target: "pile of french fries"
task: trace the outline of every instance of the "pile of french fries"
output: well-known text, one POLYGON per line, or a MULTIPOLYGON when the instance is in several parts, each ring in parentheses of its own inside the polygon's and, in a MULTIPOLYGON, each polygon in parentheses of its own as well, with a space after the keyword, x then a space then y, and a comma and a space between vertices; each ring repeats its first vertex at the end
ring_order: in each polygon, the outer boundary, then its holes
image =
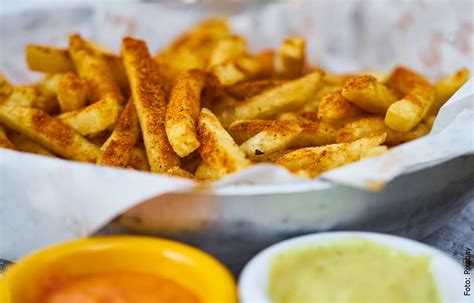
POLYGON ((200 180, 214 180, 261 162, 269 162, 279 164, 298 176, 313 178, 327 171, 367 157, 379 155, 389 148, 425 135, 429 132, 439 108, 469 79, 468 69, 462 69, 432 84, 423 76, 404 67, 397 67, 391 74, 371 73, 336 75, 308 65, 306 58, 305 41, 297 37, 286 38, 277 49, 250 53, 244 37, 232 34, 225 19, 216 18, 205 21, 188 30, 156 55, 151 55, 144 41, 128 37, 123 39, 120 56, 77 34, 70 35, 68 49, 29 44, 26 49, 26 60, 31 71, 46 73, 44 79, 36 84, 13 86, 2 76, 0 80, 0 147, 48 156, 184 177, 200 180))

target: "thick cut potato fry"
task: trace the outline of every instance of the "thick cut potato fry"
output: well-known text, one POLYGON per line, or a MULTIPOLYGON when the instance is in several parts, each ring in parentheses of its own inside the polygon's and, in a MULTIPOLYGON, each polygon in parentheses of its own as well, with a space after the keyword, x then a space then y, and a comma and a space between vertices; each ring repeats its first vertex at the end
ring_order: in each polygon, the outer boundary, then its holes
POLYGON ((122 46, 122 55, 127 73, 130 82, 131 90, 141 129, 147 155, 152 172, 165 172, 170 168, 180 165, 180 159, 173 150, 166 135, 165 124, 165 116, 166 106, 165 97, 160 85, 156 65, 149 53, 145 42, 128 37, 123 39, 122 46))
POLYGON ((266 154, 270 154, 287 148, 287 147, 302 131, 302 129, 297 122, 289 121, 288 123, 282 124, 275 123, 271 125, 247 140, 240 147, 243 152, 251 159, 255 156, 266 154))
POLYGON ((49 96, 42 95, 41 89, 37 86, 16 86, 13 90, 9 97, 5 102, 14 105, 18 105, 40 109, 49 113, 54 113, 57 109, 57 101, 49 96))
POLYGON ((74 66, 69 54, 67 50, 59 48, 29 44, 26 48, 26 61, 28 65, 29 69, 35 71, 54 74, 55 73, 64 73, 70 71, 74 71, 74 66))
POLYGON ((79 76, 87 81, 89 86, 89 95, 92 102, 95 102, 106 98, 112 100, 118 104, 122 104, 124 100, 119 87, 108 64, 103 55, 94 49, 86 41, 76 34, 70 36, 69 47, 69 52, 79 75, 79 76))
POLYGON ((429 82, 426 78, 412 70, 405 67, 397 67, 391 74, 387 81, 387 85, 392 88, 400 92, 405 95, 409 94, 415 86, 430 86, 429 82))
MULTIPOLYGON (((294 138, 288 148, 297 148, 330 144, 335 142, 336 130, 328 124, 320 122, 296 121, 300 127, 303 131, 294 138)), ((295 121, 283 120, 239 120, 231 124, 228 130, 230 134, 238 144, 241 144, 250 138, 263 131, 264 129, 269 128, 275 129, 286 126, 295 122, 295 121)))
POLYGON ((390 105, 399 99, 399 96, 392 90, 383 84, 378 82, 376 78, 368 75, 361 76, 357 76, 350 78, 346 81, 343 89, 341 93, 348 100, 369 113, 380 114, 384 114, 390 105))
POLYGON ((194 175, 187 171, 177 166, 167 170, 165 174, 167 175, 179 177, 191 179, 194 179, 194 175))
POLYGON ((144 171, 150 171, 150 168, 146 154, 146 152, 143 148, 135 147, 134 147, 132 151, 132 152, 131 156, 127 165, 127 169, 128 168, 144 171))
POLYGON ((347 122, 345 121, 356 119, 367 113, 342 96, 341 92, 337 91, 339 92, 330 93, 324 96, 321 101, 318 110, 318 118, 325 122, 332 124, 332 125, 347 122))
POLYGON ((282 165, 292 172, 296 172, 299 170, 307 168, 316 163, 327 153, 336 151, 344 146, 343 144, 331 144, 329 145, 314 147, 303 148, 295 150, 282 156, 276 160, 276 164, 282 165))
POLYGON ((251 80, 257 78, 262 75, 263 67, 259 59, 248 55, 243 55, 233 60, 228 61, 218 65, 214 65, 210 70, 210 72, 214 77, 220 85, 226 86, 235 84, 240 82, 245 81, 251 80))
POLYGON ((13 87, 10 83, 4 76, 4 75, 0 73, 0 102, 1 102, 9 97, 13 91, 13 87))
POLYGON ((328 151, 321 157, 319 161, 311 165, 303 171, 309 176, 313 178, 323 173, 356 161, 360 160, 362 156, 369 148, 380 145, 384 142, 386 135, 384 132, 359 139, 351 143, 343 144, 343 146, 333 151, 328 151))
POLYGON ((47 113, 37 109, 4 104, 0 106, 0 121, 9 127, 23 134, 42 145, 48 149, 61 156, 69 159, 87 162, 95 162, 99 153, 99 148, 88 141, 78 133, 63 123, 58 119, 51 117, 47 113))
POLYGON ((319 107, 321 101, 324 96, 330 93, 341 91, 343 87, 339 85, 330 85, 326 84, 323 80, 323 85, 311 99, 306 103, 302 109, 304 111, 317 111, 319 107))
POLYGON ((437 81, 434 86, 435 92, 435 102, 431 107, 429 113, 432 114, 437 114, 440 109, 453 94, 465 83, 469 80, 469 70, 466 68, 462 68, 454 73, 446 76, 437 81))
POLYGON ((287 79, 293 79, 302 76, 305 68, 306 57, 305 52, 305 40, 301 38, 286 38, 281 44, 279 49, 277 58, 276 63, 276 69, 279 77, 287 79))
POLYGON ((244 38, 240 36, 230 36, 220 40, 212 52, 210 57, 208 66, 211 67, 215 65, 221 64, 226 62, 237 58, 246 53, 246 42, 244 38))
POLYGON ((200 114, 198 124, 198 131, 201 144, 199 150, 202 159, 220 173, 218 174, 227 174, 238 171, 250 165, 250 161, 245 156, 243 152, 223 127, 215 115, 210 110, 203 108, 200 114))
POLYGON ((36 142, 18 132, 14 131, 12 131, 9 135, 11 141, 19 151, 37 154, 40 155, 52 157, 55 157, 55 155, 36 142))
POLYGON ((434 101, 434 90, 431 86, 419 85, 421 86, 416 86, 402 99, 392 104, 388 109, 385 118, 385 124, 392 129, 397 131, 404 132, 410 131, 412 129, 425 117, 434 101))
POLYGON ((271 79, 269 80, 259 80, 239 83, 229 86, 225 88, 227 93, 231 96, 237 99, 242 100, 254 96, 263 92, 269 89, 274 88, 281 85, 287 81, 281 80, 275 80, 271 79))
POLYGON ((262 50, 256 55, 262 67, 262 78, 273 78, 275 75, 275 52, 272 50, 262 50))
POLYGON ((388 147, 385 145, 379 145, 381 146, 376 146, 367 148, 362 154, 360 159, 364 159, 370 157, 375 157, 380 155, 384 153, 388 150, 388 147))
POLYGON ((101 152, 97 160, 97 164, 106 166, 125 167, 128 163, 132 155, 134 145, 137 143, 139 137, 140 131, 138 119, 133 102, 133 99, 130 98, 120 116, 111 135, 101 148, 101 152))
POLYGON ((234 120, 251 119, 267 118, 282 112, 286 111, 299 109, 301 107, 315 94, 320 87, 321 83, 322 73, 318 72, 313 72, 302 77, 266 91, 250 98, 237 104, 233 110, 233 114, 229 117, 234 120))
POLYGON ((195 173, 195 178, 201 181, 213 181, 225 176, 224 172, 217 169, 213 167, 207 163, 203 161, 201 161, 201 162, 198 166, 195 173))
POLYGON ((181 157, 186 156, 198 148, 200 144, 196 132, 196 127, 201 105, 201 93, 206 83, 206 73, 201 70, 190 70, 181 74, 176 80, 171 91, 168 105, 166 111, 165 121, 166 131, 169 141, 175 152, 181 157))
POLYGON ((390 146, 398 145, 421 137, 429 133, 430 128, 425 123, 421 123, 411 130, 407 132, 401 132, 395 131, 386 126, 382 117, 367 117, 348 123, 338 131, 336 138, 336 142, 339 143, 351 142, 375 133, 383 132, 387 133, 385 143, 390 146))
POLYGON ((116 100, 110 97, 105 97, 105 98, 86 107, 76 110, 64 113, 57 117, 61 120, 61 121, 83 135, 88 135, 97 133, 113 127, 118 119, 122 106, 117 103, 116 100))
POLYGON ((5 148, 9 149, 16 150, 16 149, 15 145, 11 142, 6 133, 4 128, 0 125, 0 148, 5 148))
POLYGON ((58 84, 57 91, 57 97, 60 108, 62 113, 77 110, 87 105, 88 94, 88 90, 87 85, 85 81, 78 78, 74 73, 68 72, 62 76, 58 84))

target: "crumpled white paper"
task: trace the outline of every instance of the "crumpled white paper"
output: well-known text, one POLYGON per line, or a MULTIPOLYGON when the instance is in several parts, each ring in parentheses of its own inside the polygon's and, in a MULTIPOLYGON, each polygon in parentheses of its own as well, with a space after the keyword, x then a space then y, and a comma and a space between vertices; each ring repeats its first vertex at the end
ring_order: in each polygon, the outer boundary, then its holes
MULTIPOLYGON (((387 69, 402 63, 428 74, 432 78, 466 65, 474 72, 472 51, 474 35, 468 1, 457 1, 443 6, 438 2, 429 5, 424 2, 382 0, 357 2, 319 1, 274 4, 262 8, 235 6, 238 11, 231 19, 234 29, 247 37, 252 49, 275 48, 281 39, 290 35, 304 36, 308 41, 308 50, 310 61, 335 71, 351 71, 363 68, 387 69)), ((145 200, 165 193, 192 190, 195 183, 188 180, 49 158, 0 149, 0 258, 14 259, 42 246, 90 234, 127 209, 145 200)), ((122 35, 132 35, 146 39, 151 50, 160 48, 181 31, 207 15, 215 13, 188 6, 179 8, 159 5, 121 5, 52 10, 47 10, 2 16, 1 36, 10 39, 1 45, 0 65, 3 72, 16 83, 37 79, 39 75, 27 71, 23 57, 24 45, 29 42, 65 46, 67 33, 76 31, 118 51, 122 35)), ((459 156, 474 153, 473 131, 474 127, 474 83, 472 79, 442 108, 430 135, 392 149, 380 157, 368 159, 330 172, 315 180, 300 180, 282 168, 267 164, 258 165, 214 183, 215 188, 245 184, 257 184, 269 191, 294 190, 295 185, 316 190, 330 186, 334 182, 369 190, 378 189, 394 178, 404 173, 429 167, 459 156)))

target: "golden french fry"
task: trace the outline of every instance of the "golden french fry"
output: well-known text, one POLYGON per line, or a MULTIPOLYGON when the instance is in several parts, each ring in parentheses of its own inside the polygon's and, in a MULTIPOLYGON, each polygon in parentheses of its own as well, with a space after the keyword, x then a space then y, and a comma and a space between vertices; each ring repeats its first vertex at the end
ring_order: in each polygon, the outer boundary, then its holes
POLYGON ((388 147, 385 145, 381 145, 379 146, 375 146, 367 148, 362 154, 360 159, 364 159, 370 157, 375 157, 380 155, 384 153, 388 150, 388 147))
POLYGON ((275 123, 271 125, 247 140, 240 145, 240 149, 251 159, 256 156, 273 153, 283 149, 286 149, 291 142, 302 132, 302 129, 297 122, 292 121, 288 121, 288 123, 282 124, 275 123))
POLYGON ((276 164, 282 165, 292 172, 296 172, 309 167, 320 160, 326 153, 330 152, 334 152, 340 149, 345 145, 341 144, 330 144, 328 145, 313 147, 301 148, 285 154, 276 160, 276 164))
POLYGON ((263 67, 259 59, 248 55, 243 55, 233 60, 228 61, 221 64, 215 65, 210 69, 210 73, 214 76, 218 83, 225 86, 232 85, 240 82, 254 79, 262 75, 263 67))
POLYGON ((37 86, 31 85, 29 86, 16 86, 13 90, 9 97, 5 102, 14 105, 18 105, 40 109, 49 113, 54 113, 57 109, 57 101, 49 96, 42 95, 41 89, 37 86))
POLYGON ((400 92, 405 95, 410 93, 411 90, 416 86, 430 86, 429 82, 426 78, 412 70, 405 67, 398 67, 394 69, 387 81, 387 85, 392 88, 400 92))
POLYGON ((429 133, 430 128, 425 123, 421 123, 411 130, 407 132, 401 132, 395 131, 386 126, 382 117, 367 117, 348 123, 338 131, 336 138, 337 143, 351 142, 375 133, 383 132, 387 133, 385 143, 390 146, 398 145, 421 137, 429 133))
POLYGON ((65 124, 71 127, 82 135, 88 135, 97 133, 113 127, 118 119, 122 106, 117 103, 116 99, 109 97, 105 97, 105 98, 86 107, 76 110, 67 112, 58 116, 59 119, 65 124))
POLYGON ((67 50, 59 48, 29 44, 26 48, 26 61, 28 65, 29 69, 35 71, 54 74, 55 73, 64 73, 70 71, 74 71, 74 66, 69 54, 67 50))
POLYGON ((130 98, 120 116, 111 135, 100 149, 102 150, 97 160, 96 164, 107 166, 124 167, 128 164, 132 154, 134 145, 137 143, 139 137, 140 131, 137 114, 136 113, 132 98, 130 98))
POLYGON ((55 157, 55 155, 36 142, 18 132, 14 131, 12 131, 9 135, 11 141, 14 145, 19 151, 37 154, 51 157, 55 157))
POLYGON ((285 150, 281 150, 271 153, 270 153, 259 155, 255 155, 252 157, 252 161, 255 163, 275 163, 278 159, 284 155, 293 151, 294 150, 289 150, 283 149, 285 150))
POLYGON ((323 80, 328 86, 339 86, 342 88, 347 80, 352 77, 356 76, 357 75, 349 74, 335 74, 327 72, 326 71, 323 80))
POLYGON ((262 66, 262 78, 273 78, 275 74, 275 52, 272 50, 264 50, 259 52, 256 56, 260 62, 261 68, 262 66))
POLYGON ((184 72, 177 78, 171 92, 165 118, 166 133, 169 141, 175 152, 181 157, 186 156, 198 148, 200 144, 196 132, 196 125, 200 110, 201 103, 200 100, 201 93, 206 83, 206 72, 197 69, 184 72))
POLYGON ((343 87, 340 85, 329 85, 325 83, 325 81, 324 80, 322 85, 323 85, 311 99, 306 103, 302 109, 304 111, 317 111, 319 107, 321 101, 324 96, 330 93, 336 92, 342 90, 343 87))
POLYGON ((397 131, 404 132, 410 131, 412 129, 425 117, 434 101, 434 89, 429 86, 416 86, 402 99, 392 104, 388 109, 385 118, 385 124, 392 129, 397 131))
POLYGON ((119 105, 123 103, 124 100, 119 87, 107 62, 102 54, 91 48, 88 42, 83 40, 79 35, 75 34, 70 36, 69 47, 69 52, 80 77, 86 80, 89 86, 89 95, 92 102, 107 99, 114 101, 119 105))
POLYGON ((57 97, 60 108, 62 113, 77 110, 87 105, 88 93, 88 88, 86 82, 83 80, 78 78, 75 74, 69 72, 63 75, 62 75, 57 88, 57 97))
POLYGON ((279 49, 277 58, 276 63, 276 69, 280 77, 288 79, 293 79, 302 76, 305 68, 306 59, 305 50, 305 40, 301 38, 286 38, 281 44, 279 49))
POLYGON ((180 159, 173 150, 166 135, 165 125, 165 116, 166 104, 164 94, 160 86, 159 79, 156 68, 156 64, 151 57, 145 42, 128 37, 123 39, 122 46, 122 55, 127 74, 130 82, 131 90, 141 129, 147 155, 152 172, 165 172, 170 168, 180 165, 180 159))
POLYGON ((435 92, 435 101, 431 107, 429 113, 432 114, 437 114, 439 110, 454 93, 465 83, 469 80, 469 70, 466 68, 462 68, 454 73, 446 76, 437 81, 434 86, 435 92))
POLYGON ((335 142, 336 130, 328 124, 320 122, 300 121, 278 120, 239 120, 231 124, 228 130, 230 134, 239 145, 267 128, 278 129, 276 128, 285 127, 291 123, 297 122, 302 130, 292 141, 289 148, 297 148, 330 144, 335 142))
POLYGON ((132 152, 131 156, 127 165, 127 169, 128 168, 144 171, 150 171, 150 168, 146 154, 145 149, 136 147, 134 147, 132 151, 132 152))
POLYGON ((224 172, 217 169, 213 167, 207 163, 203 161, 201 161, 201 162, 198 166, 195 173, 195 177, 197 180, 204 181, 213 181, 225 176, 224 172))
POLYGON ((336 92, 330 93, 323 97, 320 103, 318 111, 318 118, 322 121, 326 122, 333 125, 338 124, 338 125, 343 124, 349 120, 357 119, 366 113, 361 109, 345 98, 342 95, 340 91, 336 92))
POLYGON ((42 145, 48 149, 61 156, 70 159, 87 162, 95 162, 99 152, 99 148, 88 141, 78 133, 69 127, 65 125, 58 119, 51 117, 47 113, 37 109, 20 106, 16 106, 3 103, 0 107, 0 121, 9 127, 23 134, 42 145))
POLYGON ((17 149, 13 143, 11 142, 6 133, 4 128, 0 125, 0 148, 5 148, 15 150, 17 149))
POLYGON ((179 177, 191 179, 194 179, 194 175, 187 171, 177 166, 175 167, 173 167, 167 170, 165 174, 167 175, 179 177))
POLYGON ((237 99, 242 100, 254 96, 263 92, 269 89, 274 88, 281 85, 287 81, 281 80, 275 80, 271 79, 269 80, 258 80, 246 82, 237 83, 233 85, 228 86, 225 88, 227 93, 231 96, 237 99))
POLYGON ((304 169, 305 172, 311 177, 315 177, 325 172, 359 160, 368 148, 380 145, 385 142, 386 133, 379 133, 364 137, 353 142, 344 144, 339 148, 333 151, 328 151, 315 163, 304 169))
POLYGON ((289 81, 277 87, 268 90, 239 103, 234 108, 230 117, 233 120, 252 119, 267 118, 282 112, 298 109, 304 105, 316 92, 320 88, 322 75, 322 72, 313 72, 293 81, 289 81))
POLYGON ((350 78, 346 81, 343 89, 341 93, 345 98, 360 108, 370 113, 379 114, 384 114, 390 105, 399 99, 399 96, 392 90, 383 84, 378 82, 376 78, 368 75, 363 75, 361 76, 357 76, 350 78))
POLYGON ((223 127, 215 115, 210 110, 203 108, 199 116, 198 125, 198 131, 201 144, 199 148, 199 152, 203 160, 219 172, 219 174, 227 174, 238 171, 250 165, 250 161, 245 156, 243 152, 223 127))
POLYGON ((13 87, 10 83, 4 76, 4 75, 0 73, 0 102, 8 98, 13 91, 13 87))
POLYGON ((234 36, 236 35, 224 38, 217 42, 217 44, 210 56, 208 66, 211 67, 215 65, 223 64, 224 63, 233 60, 246 53, 246 42, 244 38, 240 36, 234 36))

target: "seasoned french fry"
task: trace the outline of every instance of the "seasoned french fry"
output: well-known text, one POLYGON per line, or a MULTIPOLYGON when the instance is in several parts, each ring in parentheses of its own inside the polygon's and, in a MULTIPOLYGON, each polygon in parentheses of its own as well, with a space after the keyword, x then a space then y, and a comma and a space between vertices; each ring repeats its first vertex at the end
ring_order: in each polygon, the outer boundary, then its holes
POLYGON ((367 117, 348 123, 338 131, 336 138, 337 143, 351 142, 375 133, 383 132, 387 133, 385 143, 390 146, 398 145, 421 137, 429 133, 430 128, 425 123, 421 123, 411 130, 407 132, 401 132, 395 131, 386 126, 382 117, 367 117))
POLYGON ((128 164, 132 154, 134 145, 137 143, 139 137, 140 131, 138 119, 132 97, 130 98, 120 116, 111 135, 100 149, 102 150, 97 160, 97 164, 107 166, 124 167, 128 164))
POLYGON ((404 132, 410 131, 412 129, 425 117, 434 101, 434 89, 429 86, 416 86, 402 99, 392 104, 388 109, 385 118, 385 124, 392 129, 397 131, 404 132))
POLYGON ((85 81, 78 78, 75 74, 69 72, 63 75, 62 75, 57 88, 57 97, 60 108, 62 113, 77 110, 87 105, 88 94, 88 90, 87 85, 85 81))
POLYGON ((212 52, 209 61, 208 66, 211 67, 215 65, 221 64, 226 62, 237 58, 246 53, 246 42, 244 38, 240 36, 229 36, 218 41, 216 46, 212 52))
POLYGON ((466 68, 462 68, 454 73, 446 76, 437 81, 434 86, 435 92, 435 101, 431 107, 429 113, 432 114, 437 114, 439 110, 446 102, 462 85, 468 81, 469 77, 469 70, 466 68))
POLYGON ((380 133, 359 139, 351 143, 343 144, 343 146, 333 151, 328 151, 321 157, 319 161, 311 165, 303 170, 311 177, 315 177, 323 173, 356 161, 360 160, 362 155, 366 152, 367 149, 376 146, 381 145, 384 141, 386 137, 386 133, 380 133))
POLYGON ((323 85, 311 99, 306 103, 302 109, 304 111, 317 111, 319 107, 321 101, 324 96, 330 93, 336 92, 342 90, 343 87, 340 85, 329 85, 325 83, 325 81, 324 80, 322 85, 323 85))
POLYGON ((225 88, 227 93, 233 97, 237 99, 242 100, 254 96, 263 92, 269 89, 274 88, 281 85, 287 81, 281 80, 254 80, 256 81, 243 82, 228 86, 225 88))
POLYGON ((145 42, 128 37, 123 39, 122 46, 122 55, 127 73, 130 82, 131 90, 141 129, 147 155, 152 172, 165 172, 170 168, 180 165, 180 159, 173 150, 166 136, 165 124, 165 115, 166 105, 163 92, 159 83, 159 76, 156 69, 156 64, 151 57, 145 42))
POLYGON ((181 74, 176 80, 171 92, 165 118, 166 133, 169 141, 175 152, 181 157, 186 156, 198 148, 200 144, 196 132, 196 125, 200 110, 200 99, 201 93, 206 83, 206 73, 201 70, 190 70, 181 74))
POLYGON ((271 153, 264 154, 260 155, 254 155, 252 158, 252 162, 256 163, 260 163, 264 162, 269 163, 275 163, 278 159, 284 155, 293 151, 294 150, 288 150, 284 149, 286 150, 281 150, 271 153))
POLYGON ((18 132, 14 131, 12 131, 9 135, 10 138, 15 147, 20 151, 37 154, 51 157, 55 157, 55 155, 49 151, 39 144, 18 132))
POLYGON ((91 48, 87 41, 83 40, 79 35, 75 34, 70 36, 69 47, 69 52, 79 75, 79 76, 87 81, 89 86, 89 95, 92 102, 94 102, 105 99, 116 102, 118 105, 122 104, 124 100, 119 87, 106 60, 102 54, 91 48))
POLYGON ((251 119, 267 118, 281 112, 298 109, 304 105, 316 92, 320 88, 322 75, 322 72, 313 72, 302 77, 266 91, 241 102, 236 105, 230 118, 234 120, 251 119))
POLYGON ((270 78, 274 77, 275 73, 275 52, 272 50, 265 50, 261 51, 256 55, 262 67, 262 78, 270 78))
POLYGON ((320 103, 318 111, 318 118, 322 121, 326 122, 333 125, 339 125, 344 124, 349 120, 356 119, 367 113, 342 96, 341 92, 337 92, 329 93, 323 97, 320 103))
POLYGON ((50 116, 46 113, 37 109, 6 104, 0 105, 0 121, 12 129, 16 130, 44 146, 55 153, 63 157, 70 159, 87 162, 95 162, 99 152, 99 148, 88 141, 83 137, 72 129, 62 123, 61 121, 50 116))
POLYGON ((271 125, 247 140, 239 148, 251 159, 255 156, 266 154, 270 154, 286 148, 302 131, 302 129, 297 122, 292 121, 288 121, 288 123, 282 124, 275 123, 271 125))
POLYGON ((28 66, 31 70, 41 72, 54 74, 55 73, 64 73, 70 71, 74 71, 74 66, 69 54, 67 50, 53 47, 30 44, 26 46, 26 61, 28 66))
POLYGON ((40 109, 49 113, 53 113, 56 112, 57 106, 57 102, 53 99, 49 97, 42 94, 40 88, 37 86, 30 85, 32 86, 16 86, 13 90, 9 97, 5 102, 14 105, 18 105, 40 109))
POLYGON ((217 169, 216 169, 207 163, 203 161, 201 161, 201 162, 197 168, 195 174, 195 178, 202 181, 213 181, 225 176, 224 172, 217 169))
POLYGON ((148 161, 145 150, 142 148, 134 147, 132 151, 132 152, 131 156, 127 165, 127 168, 130 168, 143 171, 150 171, 150 167, 148 161))
POLYGON ((5 148, 15 150, 17 149, 13 143, 11 142, 6 133, 3 127, 0 124, 0 148, 5 148))
POLYGON ((388 147, 385 145, 381 145, 379 146, 369 147, 362 153, 361 158, 362 159, 370 157, 375 157, 380 155, 384 153, 388 150, 388 147))
POLYGON ((360 108, 370 113, 379 114, 384 114, 390 105, 399 99, 399 96, 392 90, 383 84, 378 82, 376 78, 368 75, 364 75, 362 76, 356 76, 348 79, 345 83, 345 85, 341 93, 345 98, 360 108))
POLYGON ((405 95, 410 93, 415 86, 430 86, 429 82, 426 78, 419 74, 405 67, 398 67, 394 69, 394 70, 387 81, 387 85, 392 88, 400 92, 405 95))
POLYGON ((307 168, 316 163, 327 153, 334 152, 342 148, 345 144, 331 144, 329 145, 314 147, 303 148, 295 150, 282 156, 276 160, 276 164, 282 165, 292 172, 296 172, 299 170, 307 168))
POLYGON ((246 158, 244 153, 239 148, 232 138, 222 126, 218 119, 210 110, 203 108, 199 116, 198 125, 198 131, 201 144, 199 150, 199 152, 203 160, 219 172, 219 174, 227 174, 238 171, 250 165, 250 161, 246 158))
POLYGON ((76 110, 67 112, 57 117, 65 124, 71 127, 82 135, 88 135, 100 132, 113 127, 118 119, 122 106, 118 104, 114 98, 106 97, 105 98, 86 107, 76 110))
MULTIPOLYGON (((293 140, 288 148, 297 148, 330 144, 335 142, 336 130, 328 124, 320 122, 296 121, 302 130, 302 132, 293 140)), ((228 130, 230 134, 238 144, 241 144, 250 138, 261 132, 267 128, 277 129, 295 122, 286 120, 239 120, 231 124, 228 130)))
POLYGON ((0 102, 8 98, 13 91, 13 87, 10 83, 4 76, 4 75, 0 73, 0 102))
POLYGON ((216 78, 219 84, 226 86, 235 84, 240 82, 254 79, 262 75, 263 67, 259 59, 248 55, 243 55, 233 60, 228 61, 221 64, 215 65, 210 69, 210 73, 216 78))
POLYGON ((280 77, 287 79, 293 79, 302 76, 304 71, 306 58, 305 51, 305 40, 301 38, 286 38, 281 44, 278 53, 276 64, 276 69, 280 77))
POLYGON ((191 179, 194 179, 194 175, 187 171, 177 166, 175 167, 173 167, 167 170, 165 174, 167 175, 174 176, 191 179))

